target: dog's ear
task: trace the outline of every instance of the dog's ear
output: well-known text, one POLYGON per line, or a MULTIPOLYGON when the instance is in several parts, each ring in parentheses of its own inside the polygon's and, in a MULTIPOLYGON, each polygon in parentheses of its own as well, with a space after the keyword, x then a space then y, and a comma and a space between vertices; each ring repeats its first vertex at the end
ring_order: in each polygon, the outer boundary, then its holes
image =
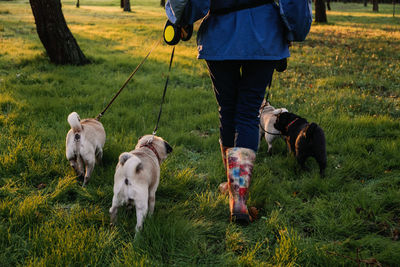
POLYGON ((140 163, 136 166, 136 173, 140 173, 141 170, 143 170, 143 165, 144 164, 140 163))
POLYGON ((274 115, 278 115, 285 112, 288 112, 288 110, 284 108, 278 108, 280 109, 275 109, 273 112, 274 115))
POLYGON ((171 153, 173 150, 173 148, 165 141, 164 140, 165 149, 166 147, 167 154, 171 153))

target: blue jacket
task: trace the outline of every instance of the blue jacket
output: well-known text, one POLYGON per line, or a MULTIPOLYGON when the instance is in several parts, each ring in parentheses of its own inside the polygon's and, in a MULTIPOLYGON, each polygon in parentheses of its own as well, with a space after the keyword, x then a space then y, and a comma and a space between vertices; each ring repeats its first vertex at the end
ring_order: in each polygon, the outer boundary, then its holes
POLYGON ((274 3, 270 3, 252 8, 244 9, 224 14, 212 14, 208 13, 210 6, 210 0, 168 0, 166 4, 166 12, 170 21, 174 23, 187 24, 193 24, 195 21, 204 17, 197 34, 198 58, 209 60, 278 60, 289 57, 290 55, 285 35, 285 30, 279 12, 279 7, 274 3), (185 6, 184 10, 173 9, 178 1, 181 5, 185 1, 185 6), (181 14, 179 18, 174 15, 181 14))

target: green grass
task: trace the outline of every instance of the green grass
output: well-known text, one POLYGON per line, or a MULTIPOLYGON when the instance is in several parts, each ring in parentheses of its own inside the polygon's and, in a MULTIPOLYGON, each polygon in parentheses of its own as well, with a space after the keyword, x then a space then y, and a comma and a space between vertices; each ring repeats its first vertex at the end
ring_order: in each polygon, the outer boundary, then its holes
POLYGON ((103 108, 156 41, 161 38, 165 19, 164 12, 156 0, 133 1, 131 14, 122 12, 117 1, 103 0, 81 1, 80 9, 74 8, 75 1, 63 1, 63 11, 69 26, 83 51, 93 63, 82 67, 50 65, 38 37, 28 1, 0 1, 0 266, 70 266, 79 265, 146 266, 150 265, 291 266, 354 266, 358 250, 360 260, 375 259, 385 266, 396 266, 400 261, 400 127, 400 17, 392 18, 392 6, 380 4, 380 13, 372 13, 372 5, 331 3, 333 10, 328 12, 328 24, 313 25, 307 41, 293 44, 287 72, 275 73, 270 100, 275 107, 283 107, 321 125, 327 137, 328 166, 326 179, 319 178, 317 165, 312 159, 307 162, 312 171, 295 173, 296 161, 287 151, 283 140, 277 140, 270 157, 264 140, 258 153, 251 185, 249 204, 259 208, 261 218, 246 228, 229 224, 228 197, 219 194, 217 187, 225 178, 219 151, 217 107, 204 61, 196 60, 195 39, 178 45, 158 134, 166 139, 174 148, 173 155, 163 164, 154 215, 146 220, 143 231, 135 237, 134 229, 136 222, 134 211, 121 209, 116 227, 110 229, 108 210, 111 205, 114 169, 120 153, 132 149, 140 136, 151 133, 154 128, 166 76, 171 48, 165 45, 158 46, 138 73, 102 119, 107 133, 103 164, 96 167, 89 185, 85 189, 80 186, 65 157, 65 136, 69 128, 66 118, 70 112, 76 111, 83 117, 95 117, 103 108))

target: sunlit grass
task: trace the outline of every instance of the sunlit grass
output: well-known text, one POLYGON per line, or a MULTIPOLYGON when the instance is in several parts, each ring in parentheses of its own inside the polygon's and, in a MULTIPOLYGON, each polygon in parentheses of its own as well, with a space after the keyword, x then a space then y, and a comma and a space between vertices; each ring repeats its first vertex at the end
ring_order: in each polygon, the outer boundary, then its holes
POLYGON ((100 112, 153 45, 162 38, 165 16, 158 0, 132 2, 132 12, 122 12, 118 1, 104 0, 83 0, 79 9, 75 7, 75 0, 62 1, 64 15, 71 31, 85 54, 93 63, 80 67, 51 65, 36 32, 34 21, 28 1, 0 1, 0 262, 2 266, 96 265, 131 266, 141 265, 317 266, 346 266, 354 263, 346 257, 363 259, 376 258, 382 265, 393 266, 399 263, 400 197, 400 130, 399 126, 400 108, 400 39, 399 16, 392 18, 392 6, 380 4, 380 13, 373 13, 371 5, 332 3, 332 11, 328 11, 328 24, 314 24, 306 42, 292 44, 288 70, 274 75, 270 100, 275 107, 282 106, 321 125, 326 134, 328 157, 327 178, 320 179, 315 161, 308 161, 311 172, 294 172, 297 164, 280 139, 275 142, 272 155, 268 155, 264 140, 258 153, 250 190, 249 203, 259 208, 261 218, 248 227, 229 224, 228 198, 217 191, 218 184, 226 179, 219 152, 217 107, 205 63, 196 59, 195 37, 177 46, 168 90, 158 133, 174 146, 174 152, 163 165, 154 215, 146 219, 143 231, 135 237, 135 212, 121 208, 116 228, 110 228, 108 210, 111 204, 114 172, 119 153, 132 150, 140 136, 151 133, 155 124, 172 48, 162 43, 155 49, 141 69, 102 119, 107 135, 102 165, 97 165, 87 188, 82 188, 65 158, 65 136, 68 130, 67 115, 75 110, 83 117, 94 117, 100 112))

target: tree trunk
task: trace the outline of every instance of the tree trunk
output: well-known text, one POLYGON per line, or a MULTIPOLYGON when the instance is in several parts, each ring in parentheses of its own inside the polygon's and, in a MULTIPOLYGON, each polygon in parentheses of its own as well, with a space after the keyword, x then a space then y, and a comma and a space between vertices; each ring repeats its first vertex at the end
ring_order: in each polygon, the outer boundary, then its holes
POLYGON ((325 0, 315 0, 315 22, 323 23, 327 23, 326 9, 325 6, 325 0))
POLYGON ((131 12, 130 0, 124 0, 124 7, 123 11, 127 12, 131 12))
POLYGON ((37 32, 40 39, 50 59, 50 61, 56 64, 66 64, 81 65, 89 63, 89 61, 82 52, 67 25, 61 9, 61 4, 60 0, 30 0, 31 7, 35 20, 37 32))
POLYGON ((364 1, 364 7, 367 7, 368 0, 364 0, 363 3, 364 1))
POLYGON ((76 5, 77 8, 81 7, 80 6, 80 0, 77 0, 76 5))
POLYGON ((123 8, 124 8, 124 0, 120 0, 120 7, 123 8))
POLYGON ((165 0, 160 0, 160 5, 161 7, 165 7, 165 0))
POLYGON ((379 0, 374 0, 372 1, 373 5, 373 12, 379 12, 378 1, 379 0))
POLYGON ((330 1, 331 0, 326 0, 326 5, 328 10, 331 10, 330 1))

